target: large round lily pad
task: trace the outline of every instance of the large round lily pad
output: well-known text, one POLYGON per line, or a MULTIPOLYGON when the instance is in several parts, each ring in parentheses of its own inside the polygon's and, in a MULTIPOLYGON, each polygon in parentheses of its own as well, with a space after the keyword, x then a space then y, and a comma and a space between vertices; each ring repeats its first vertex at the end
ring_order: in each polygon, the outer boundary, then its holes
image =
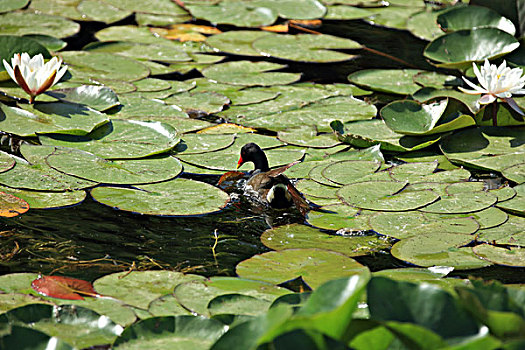
POLYGON ((134 184, 158 182, 170 179, 175 177, 183 170, 180 161, 170 156, 161 156, 146 158, 135 160, 108 160, 98 157, 91 153, 79 150, 66 148, 58 148, 46 158, 46 162, 53 168, 66 174, 76 176, 84 179, 101 183, 114 184, 134 184))
POLYGON ((300 146, 304 146, 312 148, 330 148, 340 144, 333 134, 319 134, 316 127, 312 125, 303 125, 279 131, 277 137, 282 141, 293 145, 300 146))
POLYGON ((28 152, 34 151, 44 151, 43 154, 37 155, 38 161, 32 161, 29 163, 20 158, 15 158, 16 164, 13 168, 6 172, 0 174, 0 184, 19 189, 47 191, 61 191, 82 189, 94 186, 98 183, 81 179, 58 172, 47 165, 43 158, 52 151, 43 147, 35 146, 28 146, 24 149, 28 152))
POLYGON ((375 215, 370 218, 369 223, 372 229, 378 233, 401 239, 428 233, 431 232, 448 233, 471 234, 478 230, 479 224, 472 218, 468 217, 440 218, 430 218, 419 212, 414 211, 400 213, 394 212, 392 213, 386 212, 375 215))
POLYGON ((369 181, 365 182, 353 183, 342 187, 338 192, 338 196, 346 203, 350 205, 365 209, 387 211, 404 211, 411 210, 423 207, 439 199, 439 195, 431 190, 405 191, 399 192, 406 186, 406 182, 380 181, 369 181))
POLYGON ((41 144, 75 148, 89 152, 106 159, 120 159, 139 158, 166 152, 173 148, 180 140, 176 130, 171 126, 160 122, 148 122, 132 120, 112 120, 111 122, 95 130, 85 137, 78 137, 57 134, 40 136, 41 144))
POLYGON ((300 34, 292 35, 271 34, 263 36, 252 43, 252 47, 261 55, 302 62, 316 62, 321 63, 345 61, 355 56, 335 51, 332 49, 356 49, 361 48, 361 45, 354 41, 329 35, 300 34))
POLYGON ((61 192, 39 191, 33 191, 10 188, 4 186, 0 186, 0 191, 13 195, 26 201, 31 209, 45 209, 66 207, 78 204, 84 200, 86 196, 86 191, 69 191, 61 192))
POLYGON ((252 42, 261 37, 270 34, 263 31, 248 31, 238 30, 236 31, 231 31, 211 36, 206 39, 206 44, 214 48, 219 51, 238 55, 249 56, 260 56, 260 53, 252 48, 252 42))
POLYGON ((80 29, 80 25, 74 22, 58 16, 53 16, 41 13, 21 12, 12 12, 0 15, 0 33, 5 34, 17 35, 34 34, 40 34, 52 36, 59 38, 64 38, 76 34, 80 29))
POLYGON ((497 204, 497 207, 515 214, 516 215, 525 216, 525 184, 521 184, 514 187, 515 193, 516 191, 516 196, 509 200, 497 204))
POLYGON ((324 177, 333 182, 343 185, 355 182, 365 176, 373 173, 378 170, 381 164, 378 162, 359 160, 351 160, 347 161, 336 162, 324 168, 321 172, 324 177))
POLYGON ((324 233, 317 229, 308 226, 297 224, 290 224, 276 227, 265 231, 260 238, 263 244, 272 249, 280 251, 285 249, 304 248, 316 248, 338 252, 351 257, 370 254, 391 247, 387 240, 382 239, 375 235, 335 235, 324 233))
POLYGON ((449 32, 466 29, 485 27, 497 28, 514 36, 516 29, 512 21, 502 16, 495 11, 487 7, 479 6, 469 6, 461 7, 461 6, 444 12, 437 17, 437 22, 444 31, 449 32))
POLYGON ((236 270, 237 274, 241 277, 264 281, 276 284, 282 283, 300 277, 313 289, 315 289, 325 282, 340 277, 345 277, 361 273, 368 269, 351 258, 339 253, 318 249, 311 248, 309 249, 288 249, 281 251, 274 251, 253 256, 253 257, 243 261, 237 265, 236 270))
POLYGON ((419 210, 424 212, 437 213, 466 213, 473 212, 485 209, 489 207, 497 202, 497 197, 487 192, 460 192, 462 193, 450 194, 442 197, 437 201, 419 210))
POLYGON ((231 146, 234 142, 235 138, 235 134, 187 134, 183 136, 182 142, 174 149, 179 154, 194 154, 211 152, 227 148, 231 146))
POLYGON ((499 247, 487 244, 482 244, 472 248, 473 252, 478 256, 493 263, 500 265, 519 267, 525 266, 525 249, 520 247, 508 247, 510 248, 499 247))
POLYGON ((424 72, 420 70, 408 69, 387 70, 383 69, 368 69, 358 71, 349 75, 348 80, 353 83, 367 88, 376 91, 402 95, 408 95, 413 93, 420 89, 420 86, 414 83, 413 78, 415 75, 424 72))
POLYGON ((113 187, 98 187, 92 190, 91 194, 95 200, 103 204, 122 210, 151 215, 161 215, 178 216, 199 215, 219 211, 228 203, 230 199, 229 195, 217 188, 202 182, 186 179, 176 179, 174 180, 153 184, 137 186, 133 188, 113 187))
POLYGON ((12 107, 0 103, 0 130, 9 133, 21 136, 34 136, 38 133, 47 133, 51 132, 81 135, 85 135, 95 128, 108 122, 107 116, 95 110, 83 105, 60 102, 51 102, 47 103, 39 103, 29 106, 27 105, 22 108, 12 107))
POLYGON ((495 28, 479 28, 473 29, 460 30, 437 38, 428 44, 423 53, 425 57, 439 62, 436 66, 446 68, 468 68, 473 61, 479 61, 496 58, 511 52, 520 46, 519 42, 510 34, 495 28))
POLYGON ((273 72, 268 72, 280 69, 286 66, 274 63, 266 62, 235 61, 220 64, 216 64, 205 69, 201 73, 207 78, 222 83, 234 85, 253 86, 260 86, 283 85, 292 83, 300 79, 300 74, 295 73, 273 72))
POLYGON ((394 245, 391 250, 391 254, 397 258, 414 264, 420 266, 428 267, 433 266, 450 266, 459 270, 481 268, 491 265, 491 263, 481 259, 473 254, 471 248, 466 247, 460 248, 470 242, 475 238, 473 236, 460 234, 439 232, 439 234, 432 233, 424 234, 401 240, 394 245))

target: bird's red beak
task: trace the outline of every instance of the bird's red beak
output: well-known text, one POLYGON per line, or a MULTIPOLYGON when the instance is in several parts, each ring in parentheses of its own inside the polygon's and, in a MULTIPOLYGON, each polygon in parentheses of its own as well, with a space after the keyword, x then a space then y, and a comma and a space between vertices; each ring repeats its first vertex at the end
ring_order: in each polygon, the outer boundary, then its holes
POLYGON ((244 165, 244 162, 242 158, 242 156, 241 156, 237 164, 237 170, 243 163, 244 165))

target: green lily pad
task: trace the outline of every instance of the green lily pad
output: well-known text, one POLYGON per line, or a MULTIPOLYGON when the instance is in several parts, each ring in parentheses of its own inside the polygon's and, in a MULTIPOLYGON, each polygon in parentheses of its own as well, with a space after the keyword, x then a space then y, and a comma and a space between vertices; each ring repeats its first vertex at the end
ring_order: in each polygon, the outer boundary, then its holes
POLYGON ((9 12, 15 10, 20 9, 24 7, 28 4, 29 0, 3 0, 1 1, 0 2, 0 13, 9 12))
POLYGON ((316 127, 307 125, 302 125, 304 126, 300 126, 279 131, 277 137, 282 141, 293 145, 300 146, 304 146, 314 148, 328 148, 333 147, 341 143, 336 138, 333 134, 318 134, 316 127))
POLYGON ((390 245, 386 240, 374 235, 337 235, 327 234, 308 226, 296 224, 290 224, 276 227, 265 231, 261 236, 261 240, 264 245, 271 249, 279 251, 286 249, 305 248, 316 248, 338 252, 351 257, 371 254, 390 247, 390 245))
POLYGON ((43 13, 45 14, 63 17, 73 20, 81 21, 83 19, 81 13, 77 9, 74 3, 57 1, 33 0, 35 1, 31 1, 30 9, 36 13, 43 13))
POLYGON ((0 173, 7 171, 14 167, 16 163, 14 159, 8 154, 0 151, 0 173))
POLYGON ((342 5, 334 5, 330 6, 327 6, 327 13, 323 18, 326 20, 347 20, 360 19, 372 16, 374 14, 369 11, 363 8, 359 8, 350 6, 342 5))
POLYGON ((502 170, 502 175, 506 178, 519 184, 525 182, 525 163, 520 163, 522 164, 517 164, 502 170))
POLYGON ((177 44, 169 40, 156 35, 148 27, 140 27, 133 25, 122 25, 120 26, 112 26, 102 29, 95 33, 95 38, 102 42, 109 42, 113 41, 128 42, 144 44, 162 44, 166 45, 177 46, 177 44))
POLYGON ((212 344, 229 328, 225 325, 217 320, 187 315, 178 315, 180 316, 155 317, 139 321, 139 322, 130 326, 117 338, 113 344, 114 349, 142 349, 146 348, 182 350, 187 349, 204 350, 209 349, 212 344))
POLYGON ((350 122, 371 119, 376 115, 376 109, 374 106, 350 96, 341 96, 329 98, 310 104, 298 109, 279 112, 277 114, 269 113, 265 116, 244 121, 242 124, 246 126, 266 129, 273 131, 279 131, 293 127, 298 127, 306 125, 316 126, 318 132, 330 132, 330 123, 335 119, 340 119, 344 122, 350 122))
POLYGON ((480 230, 489 228, 496 227, 504 223, 508 220, 508 215, 503 211, 495 207, 490 207, 480 211, 470 213, 460 214, 441 214, 425 213, 425 217, 426 217, 433 221, 445 221, 449 219, 458 218, 470 218, 475 220, 479 225, 480 230))
POLYGON ((479 232, 477 241, 491 243, 496 242, 496 244, 515 245, 520 246, 525 244, 525 218, 519 217, 520 216, 509 215, 506 222, 498 226, 481 230, 479 232))
POLYGON ((436 23, 439 12, 437 11, 427 10, 416 13, 410 16, 406 24, 408 30, 415 36, 424 40, 430 41, 444 34, 440 27, 436 23))
POLYGON ((143 3, 132 0, 104 0, 104 2, 125 11, 144 13, 152 14, 167 15, 173 15, 171 16, 179 15, 185 13, 185 11, 177 5, 171 1, 159 0, 151 0, 146 8, 143 3))
POLYGON ((80 51, 65 51, 60 53, 64 60, 68 65, 68 70, 73 76, 72 80, 78 80, 82 82, 87 81, 113 80, 134 81, 142 79, 148 76, 150 72, 148 68, 138 61, 131 58, 126 57, 109 53, 80 51))
POLYGON ((437 168, 444 170, 451 170, 459 168, 450 162, 444 155, 440 154, 430 151, 416 151, 414 152, 410 152, 395 156, 395 158, 405 162, 412 162, 421 163, 426 162, 431 163, 435 162, 438 164, 437 168))
POLYGON ((275 91, 270 91, 265 87, 249 87, 242 90, 230 91, 225 91, 224 93, 231 101, 232 105, 249 105, 272 100, 279 96, 279 92, 275 91))
POLYGON ((150 118, 155 117, 171 117, 186 118, 189 116, 175 105, 166 104, 164 101, 126 94, 127 95, 120 95, 119 98, 121 104, 120 109, 111 117, 121 119, 133 119, 142 117, 146 117, 150 118))
POLYGON ((444 154, 452 161, 461 164, 476 168, 499 171, 524 162, 525 160, 525 127, 504 128, 502 127, 479 127, 459 131, 443 139, 440 146, 444 154))
POLYGON ((172 292, 174 287, 178 284, 195 280, 202 280, 204 277, 196 275, 164 270, 156 271, 144 271, 122 272, 106 275, 96 280, 93 284, 95 289, 101 294, 111 296, 120 300, 129 305, 147 310, 149 304, 157 298, 172 292), (133 289, 133 293, 128 292, 133 289))
POLYGON ((254 256, 239 263, 236 268, 237 274, 241 277, 264 281, 276 284, 282 283, 300 277, 313 289, 318 288, 323 283, 336 278, 350 276, 364 272, 367 268, 351 258, 339 253, 318 249, 288 249, 281 251, 274 251, 254 256))
POLYGON ((216 113, 222 111, 224 107, 230 103, 230 99, 227 97, 221 94, 213 92, 183 92, 164 99, 163 101, 168 104, 172 104, 177 106, 191 116, 200 117, 204 115, 216 113))
POLYGON ((472 248, 473 252, 478 256, 495 264, 507 266, 520 267, 525 266, 525 249, 520 247, 510 247, 508 248, 498 247, 488 244, 482 244, 476 246, 472 248))
POLYGON ((23 190, 0 186, 0 191, 13 195, 26 201, 31 209, 42 209, 61 208, 78 204, 82 202, 86 197, 86 192, 84 191, 51 192, 23 190))
POLYGON ((311 225, 322 229, 335 231, 344 230, 343 234, 350 232, 363 232, 371 229, 368 221, 373 212, 371 211, 358 209, 344 204, 332 204, 330 205, 323 205, 320 209, 309 211, 307 222, 311 225))
POLYGON ((240 315, 256 316, 267 312, 271 304, 271 302, 250 296, 235 293, 233 294, 226 294, 215 297, 208 303, 208 310, 212 316, 221 315, 228 315, 233 314, 237 316, 240 315))
POLYGON ((446 132, 471 126, 477 124, 470 115, 461 115, 453 119, 438 125, 439 121, 443 115, 448 103, 447 99, 427 104, 421 104, 415 101, 407 100, 393 102, 381 109, 381 115, 388 127, 398 133, 408 135, 429 135, 439 133, 446 132))
POLYGON ((468 108, 471 113, 475 114, 479 111, 479 107, 477 104, 479 97, 478 95, 469 95, 457 90, 447 89, 439 89, 432 87, 424 87, 414 93, 412 96, 416 101, 423 102, 427 103, 434 100, 449 97, 449 104, 451 99, 455 99, 453 100, 459 101, 468 108))
POLYGON ((250 56, 260 56, 260 53, 252 47, 252 43, 257 39, 269 34, 269 33, 262 31, 254 31, 236 30, 213 35, 206 39, 206 44, 214 48, 218 51, 237 55, 250 56))
MULTIPOLYGON (((61 173, 49 167, 44 160, 44 155, 36 154, 38 161, 32 160, 31 164, 20 158, 15 158, 16 164, 13 168, 6 172, 0 174, 0 184, 10 187, 19 189, 43 191, 56 191, 77 190, 95 186, 97 183, 81 179, 61 173)), ((25 152, 31 152, 43 149, 45 147, 35 146, 28 146, 23 148, 25 152)), ((44 154, 47 155, 50 150, 46 149, 44 154)))
POLYGON ((161 215, 178 216, 199 215, 219 211, 228 203, 230 199, 229 195, 217 188, 206 183, 185 179, 177 179, 159 183, 136 186, 134 188, 112 187, 97 187, 91 191, 92 197, 97 201, 103 204, 122 210, 151 215, 161 215))
POLYGON ((99 183, 116 184, 131 184, 150 183, 168 180, 177 176, 182 170, 182 165, 178 160, 170 156, 161 156, 150 158, 146 158, 135 160, 108 160, 96 156, 91 153, 80 150, 64 148, 58 148, 46 158, 46 162, 53 168, 61 172, 81 178, 99 183))
POLYGON ((270 34, 261 37, 253 42, 252 46, 260 55, 267 56, 294 61, 322 63, 346 61, 356 56, 334 51, 332 49, 358 49, 362 47, 360 44, 352 40, 329 35, 300 34, 292 35, 270 34))
POLYGON ((119 104, 119 101, 114 91, 109 88, 104 86, 84 85, 76 88, 58 89, 46 92, 46 94, 62 101, 85 105, 99 111, 104 111, 119 104))
POLYGON ((189 315, 192 313, 181 306, 181 305, 174 296, 173 294, 168 294, 160 297, 150 302, 148 309, 148 312, 155 316, 170 316, 185 315, 189 315))
POLYGON ((95 128, 108 122, 108 118, 103 114, 86 106, 75 104, 60 102, 51 102, 47 103, 37 103, 33 105, 24 105, 23 108, 11 107, 0 103, 0 130, 9 133, 21 136, 34 136, 38 133, 54 132, 81 135, 85 135, 95 128))
POLYGON ((93 0, 83 0, 78 4, 77 9, 82 15, 87 17, 92 20, 107 23, 107 24, 111 23, 116 22, 127 17, 133 13, 130 11, 126 11, 111 5, 104 2, 93 0))
POLYGON ((401 191, 405 186, 407 182, 375 181, 369 181, 350 184, 342 187, 338 192, 338 196, 346 203, 350 205, 365 209, 387 211, 405 211, 420 208, 428 205, 438 200, 440 196, 431 190, 405 191, 401 191))
POLYGON ((489 8, 480 6, 468 6, 464 7, 453 8, 441 14, 437 18, 437 22, 444 31, 449 32, 466 29, 489 27, 493 28, 497 28, 512 35, 516 34, 516 29, 512 21, 502 16, 489 8))
POLYGON ((266 62, 234 61, 214 65, 202 70, 202 74, 207 78, 222 83, 234 85, 253 86, 260 86, 283 85, 289 84, 298 81, 301 75, 296 73, 268 72, 286 67, 286 66, 274 63, 266 62))
POLYGON ((455 68, 462 69, 470 67, 473 61, 482 61, 485 59, 493 59, 504 55, 513 51, 519 46, 519 42, 510 34, 495 28, 479 28, 473 29, 460 30, 437 38, 428 44, 423 53, 424 56, 440 63, 435 65, 442 68, 455 68))
MULTIPOLYGON (((41 53, 44 58, 52 58, 47 48, 45 47, 37 41, 30 38, 17 36, 13 35, 0 35, 0 59, 5 59, 9 63, 11 63, 11 59, 16 53, 23 52, 27 52, 31 57, 41 53)), ((0 72, 5 70, 3 63, 0 67, 0 72)))
POLYGON ((68 343, 39 331, 29 328, 21 326, 13 325, 4 333, 0 337, 0 342, 6 347, 19 348, 23 349, 27 348, 40 349, 44 349, 48 348, 50 343, 55 345, 49 349, 71 350, 76 349, 68 344, 68 343))
MULTIPOLYGON (((168 90, 172 87, 172 83, 168 81, 160 79, 152 78, 146 78, 136 81, 132 84, 137 87, 137 92, 152 92, 159 91, 168 90)), ((184 82, 176 82, 179 83, 184 84, 184 82)))
MULTIPOLYGON (((234 146, 226 149, 214 152, 209 152, 201 154, 195 154, 187 155, 183 154, 175 156, 183 161, 197 166, 214 170, 220 170, 224 171, 231 170, 235 170, 237 162, 238 162, 240 149, 244 143, 238 142, 236 141, 234 145, 240 144, 238 148, 234 146)), ((266 151, 270 167, 275 167, 285 165, 297 160, 301 159, 304 155, 303 151, 294 149, 289 149, 277 148, 266 151)))
POLYGON ((497 207, 515 214, 516 215, 525 216, 525 184, 521 184, 514 187, 516 193, 515 197, 511 199, 501 203, 497 203, 497 207))
POLYGON ((363 177, 373 173, 379 169, 382 164, 378 162, 361 160, 350 160, 346 161, 336 162, 326 167, 322 170, 322 175, 329 180, 338 184, 343 185, 356 182, 363 177))
POLYGON ((472 241, 474 237, 467 235, 460 234, 439 232, 439 234, 430 233, 414 236, 397 242, 391 249, 391 254, 398 259, 420 266, 428 267, 433 266, 449 266, 453 267, 457 270, 472 269, 480 268, 492 265, 493 264, 481 259, 472 253, 472 249, 468 247, 460 248, 472 241))
POLYGON ((178 154, 196 154, 203 153, 212 152, 227 148, 233 144, 235 140, 235 135, 231 134, 187 134, 183 136, 183 143, 179 143, 174 150, 178 154))
POLYGON ((375 215, 370 218, 369 223, 372 229, 378 233, 399 239, 403 239, 414 236, 425 234, 431 232, 465 234, 472 234, 478 230, 479 224, 472 217, 452 217, 452 218, 427 216, 422 213, 414 211, 399 213, 392 213, 386 212, 375 215))
POLYGON ((414 162, 412 163, 407 163, 396 166, 389 169, 388 170, 392 178, 397 181, 407 181, 411 183, 420 182, 428 176, 434 173, 436 169, 438 164, 435 162, 428 162, 422 163, 414 162))
POLYGON ((264 282, 257 280, 251 280, 242 278, 215 276, 205 280, 200 280, 179 284, 173 291, 174 295, 183 307, 189 310, 200 315, 210 315, 209 304, 217 297, 224 295, 239 294, 245 296, 253 297, 268 302, 272 302, 280 296, 290 294, 289 290, 264 282))
POLYGON ((419 150, 429 146, 437 142, 441 137, 434 135, 420 137, 408 136, 400 134, 394 132, 387 126, 383 120, 373 119, 375 120, 365 120, 357 121, 352 123, 348 133, 343 134, 339 125, 343 125, 338 121, 332 122, 330 125, 337 133, 338 138, 344 143, 348 143, 357 147, 369 147, 379 143, 381 146, 381 150, 388 151, 395 151, 399 152, 419 150))
MULTIPOLYGON (((334 187, 320 183, 316 181, 308 179, 304 179, 296 182, 296 188, 301 192, 315 197, 322 198, 332 198, 336 199, 337 195, 338 187, 334 187)), ((324 163, 322 163, 321 168, 324 168, 324 163)))
POLYGON ((107 317, 86 308, 75 305, 64 305, 58 308, 51 305, 39 304, 32 304, 11 310, 4 314, 10 322, 23 324, 27 327, 38 330, 46 334, 57 338, 78 348, 83 348, 111 343, 123 330, 121 326, 116 324, 107 317))
POLYGON ((495 194, 498 198, 498 203, 500 203, 511 199, 515 197, 516 195, 516 191, 511 187, 507 185, 504 186, 496 189, 489 189, 489 193, 495 194))
POLYGON ((356 85, 363 86, 369 89, 376 91, 402 95, 408 95, 413 93, 420 89, 420 86, 414 83, 413 78, 414 76, 425 71, 410 69, 391 69, 387 70, 383 69, 367 69, 354 72, 348 76, 348 80, 356 85))
POLYGON ((111 42, 96 42, 88 45, 83 49, 88 52, 105 53, 116 54, 136 59, 145 60, 158 61, 168 63, 191 61, 191 57, 179 47, 173 45, 151 44, 142 44, 138 43, 113 41, 111 42))
POLYGON ((112 120, 111 122, 95 130, 87 136, 79 137, 57 134, 40 135, 40 140, 42 144, 73 148, 92 153, 102 158, 111 159, 122 159, 139 158, 166 152, 173 148, 180 140, 180 138, 175 129, 169 125, 158 122, 145 122, 133 120, 112 120))
POLYGON ((474 212, 485 209, 489 207, 497 202, 497 197, 487 192, 462 192, 454 194, 450 194, 446 196, 441 196, 440 200, 425 207, 419 209, 424 212, 437 213, 465 213, 474 212))
POLYGON ((140 117, 133 117, 132 120, 140 120, 150 122, 158 122, 169 125, 175 129, 176 129, 178 133, 188 133, 201 130, 202 129, 213 126, 214 124, 203 120, 195 119, 187 117, 173 117, 169 116, 165 117, 161 116, 152 116, 154 117, 146 116, 142 116, 140 117))
POLYGON ((59 38, 63 38, 71 36, 79 32, 80 28, 80 25, 62 17, 49 15, 41 13, 21 12, 10 12, 5 14, 0 14, 0 33, 7 35, 15 35, 38 34, 47 35, 59 38))

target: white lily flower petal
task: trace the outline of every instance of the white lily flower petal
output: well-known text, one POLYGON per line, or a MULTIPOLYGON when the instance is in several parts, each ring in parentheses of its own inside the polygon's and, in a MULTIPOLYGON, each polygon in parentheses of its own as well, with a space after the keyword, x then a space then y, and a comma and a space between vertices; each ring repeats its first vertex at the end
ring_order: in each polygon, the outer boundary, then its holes
POLYGON ((525 116, 525 114, 520 108, 515 101, 511 98, 507 98, 503 100, 514 110, 518 113, 523 116, 525 116))
POLYGON ((54 85, 63 77, 66 72, 68 68, 67 64, 66 66, 64 66, 59 70, 58 70, 55 78, 53 84, 54 85))
POLYGON ((16 77, 15 77, 13 69, 11 67, 8 62, 4 59, 3 62, 4 68, 5 66, 6 71, 13 81, 14 80, 16 83, 16 77))
POLYGON ((483 95, 478 101, 479 104, 488 104, 494 102, 496 99, 496 97, 490 94, 485 94, 487 95, 483 95))
POLYGON ((482 88, 481 88, 473 83, 469 81, 469 80, 464 77, 463 76, 463 80, 479 94, 483 93, 487 93, 488 91, 482 88))

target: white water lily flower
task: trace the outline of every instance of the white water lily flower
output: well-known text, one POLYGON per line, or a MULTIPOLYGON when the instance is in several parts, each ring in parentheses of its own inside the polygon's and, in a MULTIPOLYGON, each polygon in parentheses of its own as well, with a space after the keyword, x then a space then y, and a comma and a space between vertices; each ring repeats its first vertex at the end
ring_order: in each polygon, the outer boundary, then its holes
POLYGON ((59 81, 65 73, 68 67, 64 66, 60 69, 63 60, 54 57, 45 64, 41 53, 31 58, 28 53, 16 53, 11 60, 11 66, 4 58, 3 64, 8 74, 24 91, 30 95, 30 103, 34 103, 34 98, 48 89, 59 81))
POLYGON ((513 94, 525 94, 525 89, 523 89, 525 82, 525 77, 521 68, 508 68, 505 59, 499 67, 495 65, 491 65, 486 58, 480 71, 475 63, 473 63, 473 69, 476 76, 481 87, 474 84, 464 77, 463 80, 475 90, 469 90, 459 87, 460 90, 468 94, 485 94, 478 100, 478 104, 488 104, 493 102, 498 98, 507 103, 512 108, 521 115, 525 115, 513 99, 511 98, 513 94))

